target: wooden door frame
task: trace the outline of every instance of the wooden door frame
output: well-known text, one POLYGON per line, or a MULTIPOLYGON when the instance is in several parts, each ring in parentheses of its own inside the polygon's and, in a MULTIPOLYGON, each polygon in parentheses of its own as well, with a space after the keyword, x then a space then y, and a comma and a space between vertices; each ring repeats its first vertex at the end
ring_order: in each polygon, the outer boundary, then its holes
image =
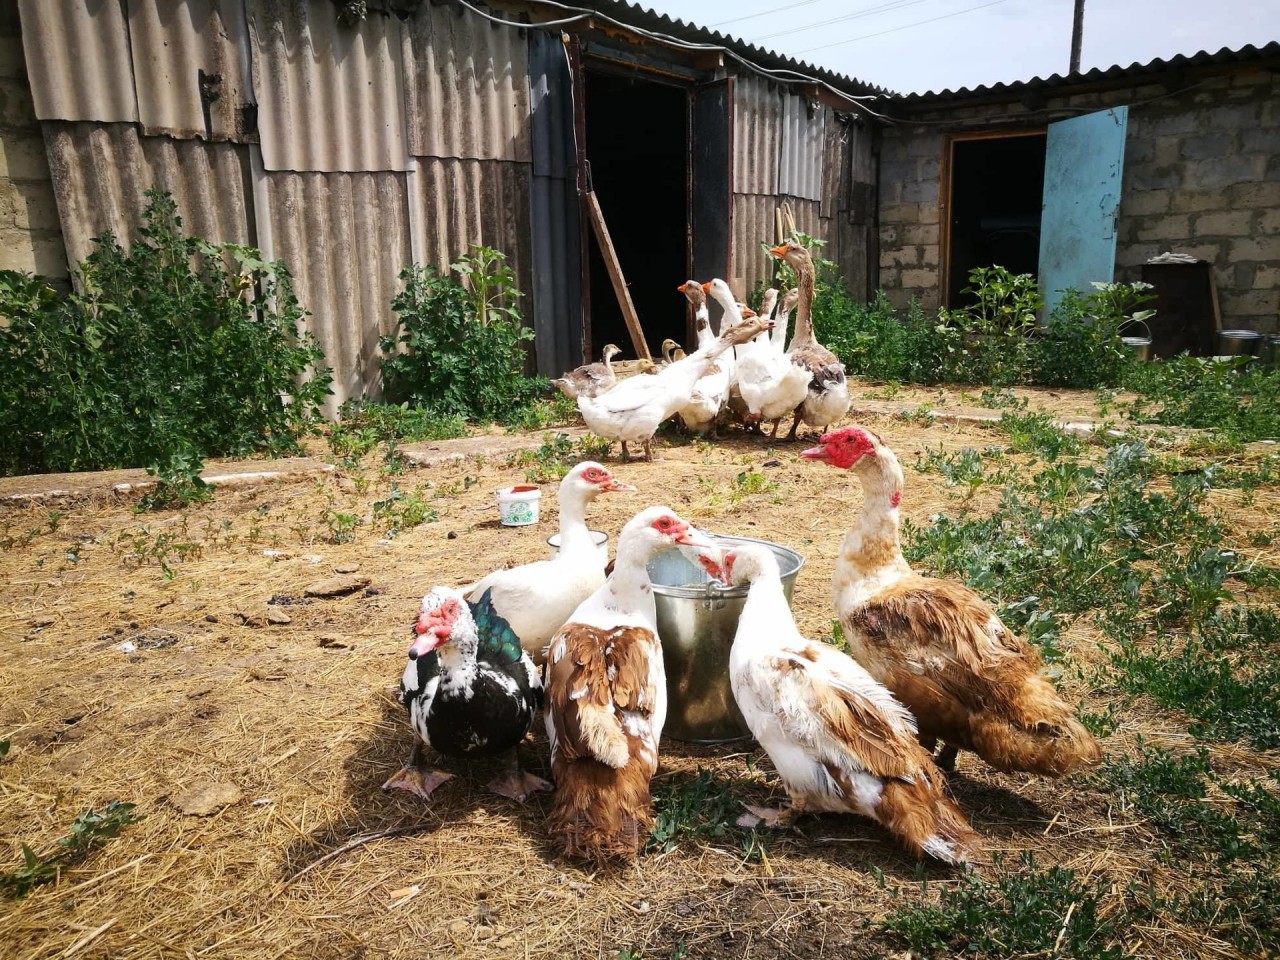
POLYGON ((975 131, 952 132, 945 134, 939 172, 939 306, 950 308, 950 283, 951 267, 950 260, 953 183, 953 153, 955 144, 966 141, 1001 139, 1008 139, 1038 135, 1047 137, 1047 125, 1032 127, 1004 128, 975 131))

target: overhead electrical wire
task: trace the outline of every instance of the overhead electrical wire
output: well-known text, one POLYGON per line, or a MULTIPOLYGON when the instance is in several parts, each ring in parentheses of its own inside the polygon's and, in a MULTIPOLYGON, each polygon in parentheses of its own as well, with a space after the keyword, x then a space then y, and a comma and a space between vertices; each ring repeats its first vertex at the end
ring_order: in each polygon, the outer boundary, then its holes
POLYGON ((888 3, 806 25, 791 28, 753 38, 753 42, 785 36, 835 24, 897 10, 921 4, 930 0, 894 0, 888 3))
POLYGON ((766 68, 757 64, 733 50, 720 44, 690 42, 633 25, 588 8, 576 7, 550 0, 532 0, 532 2, 570 12, 575 15, 554 21, 530 22, 508 20, 491 15, 464 0, 454 0, 460 5, 490 22, 522 29, 554 27, 594 18, 663 44, 684 49, 710 51, 721 53, 754 72, 780 83, 803 82, 819 85, 847 101, 855 102, 858 108, 870 116, 892 123, 892 119, 872 110, 860 101, 881 99, 881 94, 856 95, 843 91, 824 80, 795 70, 766 68), (788 81, 785 77, 795 78, 788 81))
POLYGON ((931 18, 899 26, 875 33, 847 39, 804 49, 797 52, 804 53, 827 49, 867 39, 878 37, 973 12, 1007 2, 1007 0, 993 0, 987 3, 931 18))
POLYGON ((823 0, 800 0, 800 2, 792 3, 774 7, 760 12, 733 18, 708 25, 712 28, 753 19, 814 4, 823 0))

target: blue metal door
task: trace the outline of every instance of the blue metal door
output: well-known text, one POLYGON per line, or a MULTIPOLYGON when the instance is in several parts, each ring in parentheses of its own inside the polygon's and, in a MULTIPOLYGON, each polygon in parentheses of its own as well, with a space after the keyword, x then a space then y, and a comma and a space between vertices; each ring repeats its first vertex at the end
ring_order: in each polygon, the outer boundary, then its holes
POLYGON ((1072 288, 1088 293, 1092 281, 1113 281, 1116 239, 1115 222, 1120 198, 1128 107, 1121 106, 1048 125, 1039 258, 1040 286, 1046 301, 1046 316, 1062 298, 1062 290, 1072 288))

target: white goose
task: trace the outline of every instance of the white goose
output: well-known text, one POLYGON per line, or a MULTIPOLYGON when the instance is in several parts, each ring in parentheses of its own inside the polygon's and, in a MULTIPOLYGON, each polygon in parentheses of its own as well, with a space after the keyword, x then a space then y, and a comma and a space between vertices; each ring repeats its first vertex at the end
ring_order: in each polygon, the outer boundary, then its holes
POLYGON ((580 602, 600 587, 606 580, 604 556, 592 540, 585 518, 586 506, 603 492, 636 492, 636 486, 618 481, 601 463, 586 461, 574 467, 561 482, 558 493, 560 548, 556 558, 495 571, 463 590, 467 602, 477 606, 488 593, 494 612, 506 622, 519 639, 522 648, 540 664, 547 641, 560 628, 580 602))
MULTIPOLYGON (((678 415, 686 430, 703 436, 715 426, 727 399, 731 379, 736 369, 734 351, 726 350, 697 382, 689 403, 678 411, 678 415)), ((678 288, 695 308, 695 323, 699 350, 708 347, 717 339, 711 330, 705 292, 700 284, 691 280, 678 288)))
MULTIPOLYGON (((793 364, 789 358, 774 351, 771 343, 754 343, 738 351, 737 364, 737 377, 738 389, 747 408, 746 423, 758 424, 763 420, 773 421, 773 437, 775 437, 780 419, 797 408, 806 397, 810 378, 809 372, 793 364)), ((737 308, 727 284, 719 280, 712 280, 708 291, 721 305, 728 318, 737 308)))
POLYGON ((578 397, 578 407, 589 429, 598 436, 621 442, 623 460, 629 459, 628 442, 642 443, 646 460, 652 461, 651 441, 660 424, 688 404, 698 381, 725 351, 759 334, 769 324, 756 318, 727 331, 708 346, 670 364, 651 377, 634 377, 620 382, 611 390, 596 398, 578 397))

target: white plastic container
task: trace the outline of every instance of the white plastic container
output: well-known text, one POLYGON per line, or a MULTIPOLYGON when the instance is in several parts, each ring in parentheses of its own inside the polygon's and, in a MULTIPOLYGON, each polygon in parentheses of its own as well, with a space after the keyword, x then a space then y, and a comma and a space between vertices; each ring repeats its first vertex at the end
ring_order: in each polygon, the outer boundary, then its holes
POLYGON ((502 526, 519 526, 536 524, 539 519, 539 504, 542 490, 535 485, 521 484, 495 491, 502 526))
MULTIPOLYGON (((608 563, 608 543, 609 535, 603 531, 589 530, 592 540, 601 554, 602 562, 608 563)), ((559 555, 560 537, 558 532, 545 540, 550 548, 549 558, 554 559, 559 555)))

